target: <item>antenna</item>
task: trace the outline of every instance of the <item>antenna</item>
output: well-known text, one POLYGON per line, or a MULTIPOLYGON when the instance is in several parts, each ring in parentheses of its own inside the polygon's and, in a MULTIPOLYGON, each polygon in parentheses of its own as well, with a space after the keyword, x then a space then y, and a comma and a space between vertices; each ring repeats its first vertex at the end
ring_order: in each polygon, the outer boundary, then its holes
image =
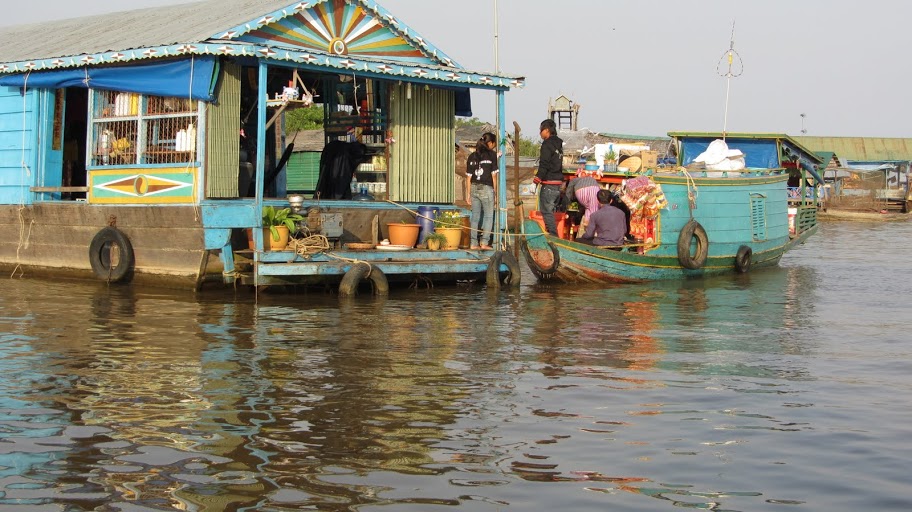
MULTIPOLYGON (((498 13, 497 0, 494 0, 493 4, 494 10, 494 42, 493 40, 494 48, 494 56, 495 72, 500 73, 499 60, 499 45, 498 22, 498 13)), ((501 122, 500 117, 499 105, 495 99, 495 117, 498 134, 498 137, 500 137, 499 131, 501 122)))
POLYGON ((717 72, 727 80, 726 91, 723 126, 723 141, 725 140, 727 129, 728 108, 730 93, 730 84, 731 78, 740 76, 743 72, 743 63, 740 56, 734 49, 734 38, 735 22, 733 19, 732 26, 732 31, 730 41, 730 48, 725 52, 717 65, 717 72), (727 61, 727 68, 725 73, 721 73, 722 63, 727 61), (736 55, 738 60, 736 70, 738 71, 733 71, 734 59, 736 55))
POLYGON ((499 73, 500 72, 499 61, 499 46, 498 23, 498 15, 497 0, 494 0, 494 57, 495 71, 499 73))

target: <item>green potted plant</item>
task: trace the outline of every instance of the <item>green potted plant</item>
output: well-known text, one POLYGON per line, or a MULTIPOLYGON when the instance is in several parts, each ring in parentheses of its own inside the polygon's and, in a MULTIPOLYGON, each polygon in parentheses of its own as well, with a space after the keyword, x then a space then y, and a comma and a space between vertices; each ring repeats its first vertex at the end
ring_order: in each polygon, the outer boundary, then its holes
POLYGON ((425 241, 429 250, 438 250, 442 247, 447 243, 447 237, 443 233, 435 232, 430 233, 425 237, 425 241))
POLYGON ((444 235, 447 241, 445 247, 449 249, 458 249, 462 237, 463 225, 463 214, 458 210, 442 210, 434 220, 435 232, 444 235))
POLYGON ((292 213, 289 207, 276 210, 272 205, 263 206, 262 216, 264 240, 268 237, 270 244, 270 250, 282 250, 287 246, 290 233, 296 230, 295 222, 304 220, 304 217, 298 214, 292 213))
POLYGON ((442 210, 434 219, 434 224, 435 230, 443 228, 462 228, 462 222, 463 214, 458 210, 442 210))
POLYGON ((604 170, 607 172, 613 172, 617 170, 617 163, 616 161, 617 157, 612 147, 604 157, 604 170))

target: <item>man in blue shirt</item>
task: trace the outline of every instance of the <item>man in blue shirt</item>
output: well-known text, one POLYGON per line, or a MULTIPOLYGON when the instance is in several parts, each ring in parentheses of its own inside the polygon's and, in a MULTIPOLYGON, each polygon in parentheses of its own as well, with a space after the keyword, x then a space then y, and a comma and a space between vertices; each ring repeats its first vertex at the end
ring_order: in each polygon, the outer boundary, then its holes
POLYGON ((610 191, 602 189, 597 192, 597 199, 600 205, 599 210, 593 213, 584 234, 576 240, 580 242, 598 246, 604 246, 619 250, 624 243, 627 229, 626 217, 623 211, 614 205, 618 200, 610 191))

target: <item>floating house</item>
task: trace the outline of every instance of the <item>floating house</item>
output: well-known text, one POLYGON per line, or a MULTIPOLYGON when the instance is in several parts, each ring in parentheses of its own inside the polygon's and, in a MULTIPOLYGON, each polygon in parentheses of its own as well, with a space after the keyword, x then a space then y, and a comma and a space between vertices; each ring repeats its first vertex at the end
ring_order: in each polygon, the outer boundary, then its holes
POLYGON ((823 176, 827 183, 826 208, 851 211, 888 211, 909 213, 912 208, 912 182, 909 178, 912 173, 912 139, 903 138, 849 137, 801 136, 794 138, 812 150, 828 157, 823 176))
POLYGON ((521 77, 467 70, 373 0, 321 0, 297 3, 286 0, 210 0, 199 2, 0 29, 0 247, 0 266, 27 275, 38 272, 198 287, 214 275, 223 281, 259 285, 340 281, 346 274, 367 277, 382 290, 386 280, 454 279, 483 275, 490 267, 508 273, 499 253, 455 249, 431 254, 417 249, 399 252, 346 249, 388 237, 387 223, 414 222, 419 207, 453 208, 455 197, 455 116, 471 116, 471 90, 495 91, 500 117, 505 118, 504 92, 524 84, 521 77), (286 163, 293 153, 282 124, 287 111, 313 105, 323 106, 325 135, 318 190, 298 198, 294 209, 307 217, 311 231, 326 238, 327 247, 264 251, 263 209, 289 207, 286 163), (350 183, 364 168, 375 187, 356 201, 350 183), (243 235, 253 233, 252 250, 243 235))

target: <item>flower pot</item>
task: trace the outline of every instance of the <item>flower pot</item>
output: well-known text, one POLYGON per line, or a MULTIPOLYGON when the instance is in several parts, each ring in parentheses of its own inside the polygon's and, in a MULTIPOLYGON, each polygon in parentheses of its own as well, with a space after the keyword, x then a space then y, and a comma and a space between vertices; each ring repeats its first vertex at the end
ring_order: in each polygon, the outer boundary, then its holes
POLYGON ((289 238, 289 231, 287 227, 283 225, 281 226, 275 226, 279 234, 279 240, 277 241, 273 239, 270 228, 263 228, 264 248, 268 248, 267 250, 275 251, 284 250, 288 244, 289 238))
POLYGON ((441 248, 441 244, 440 240, 436 239, 427 239, 426 241, 428 250, 435 251, 439 250, 441 248))
POLYGON ((459 247, 462 236, 462 228, 457 227, 453 228, 436 228, 435 232, 442 234, 447 238, 445 249, 458 249, 459 247))
POLYGON ((389 240, 391 245, 398 245, 410 247, 414 247, 418 239, 420 228, 420 224, 392 223, 387 224, 389 235, 389 240))

